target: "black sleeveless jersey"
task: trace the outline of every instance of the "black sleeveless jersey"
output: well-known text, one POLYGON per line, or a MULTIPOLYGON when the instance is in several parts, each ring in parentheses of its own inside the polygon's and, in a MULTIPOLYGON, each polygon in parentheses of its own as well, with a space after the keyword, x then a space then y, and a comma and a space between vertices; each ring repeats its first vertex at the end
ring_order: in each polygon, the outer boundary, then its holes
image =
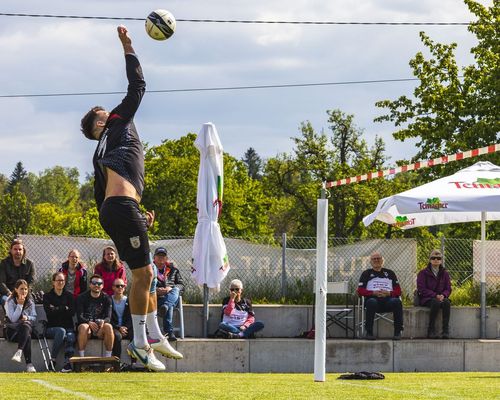
POLYGON ((146 85, 138 58, 134 53, 125 55, 126 63, 126 72, 129 84, 126 95, 120 104, 111 111, 93 157, 93 162, 95 174, 94 194, 98 210, 100 209, 105 197, 106 185, 105 167, 109 168, 131 183, 141 197, 144 187, 144 150, 133 122, 133 118, 139 106, 145 91, 146 85))

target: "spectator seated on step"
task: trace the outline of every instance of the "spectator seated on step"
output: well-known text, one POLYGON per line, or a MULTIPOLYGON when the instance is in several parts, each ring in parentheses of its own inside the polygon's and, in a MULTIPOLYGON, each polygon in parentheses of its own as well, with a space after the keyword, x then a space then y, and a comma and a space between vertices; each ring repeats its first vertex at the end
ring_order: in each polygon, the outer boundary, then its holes
POLYGON ((11 294, 8 298, 5 305, 7 321, 6 326, 6 336, 9 341, 13 342, 17 342, 18 346, 16 351, 11 359, 16 362, 21 362, 21 356, 24 355, 26 366, 26 372, 37 372, 31 362, 31 350, 32 326, 35 322, 37 316, 34 302, 30 297, 28 283, 23 279, 19 279, 15 284, 11 294))
POLYGON ((164 315, 163 322, 163 329, 169 340, 173 341, 177 340, 173 332, 173 309, 178 305, 179 297, 184 291, 184 284, 179 270, 167 256, 167 251, 165 247, 160 247, 155 250, 154 255, 153 262, 157 270, 157 276, 156 287, 158 311, 161 315, 164 315))
POLYGON ((52 289, 43 295, 43 306, 46 314, 47 320, 45 335, 48 339, 53 339, 53 344, 51 352, 52 362, 54 366, 58 355, 64 345, 64 364, 61 372, 71 372, 71 365, 69 360, 74 354, 74 348, 76 337, 74 322, 73 318, 75 314, 75 302, 72 293, 64 289, 66 284, 65 279, 65 275, 61 272, 57 272, 52 275, 52 289))
POLYGON ((133 338, 133 331, 132 322, 128 299, 124 293, 126 288, 126 284, 122 279, 118 278, 113 283, 113 296, 111 297, 112 301, 112 312, 111 323, 113 327, 114 335, 114 342, 112 355, 121 358, 121 343, 122 339, 127 339, 131 341, 133 338))
POLYGON ((104 283, 102 291, 112 297, 114 293, 113 286, 114 281, 119 278, 123 281, 126 286, 127 282, 127 279, 125 267, 121 261, 115 248, 111 246, 106 246, 103 250, 101 262, 94 267, 93 273, 102 276, 104 283))
POLYGON ((90 279, 90 289, 78 296, 76 304, 78 327, 77 331, 78 335, 77 339, 79 356, 84 357, 87 343, 90 338, 95 338, 103 340, 105 349, 104 357, 110 357, 112 353, 114 338, 113 328, 110 322, 112 313, 112 301, 110 297, 102 291, 103 281, 101 275, 93 274, 90 279))
POLYGON ((68 259, 62 265, 59 271, 63 273, 65 277, 65 285, 64 289, 71 292, 75 300, 81 293, 83 293, 88 290, 87 277, 88 277, 86 265, 81 260, 81 253, 76 249, 71 249, 68 254, 68 259))
POLYGON ((263 322, 255 320, 255 316, 250 299, 243 297, 243 285, 240 280, 236 279, 231 281, 229 289, 229 296, 223 299, 222 321, 219 325, 219 332, 224 337, 231 339, 244 339, 253 338, 255 333, 265 328, 263 322))
POLYGON ((366 334, 366 339, 371 340, 376 340, 373 331, 373 326, 376 313, 392 312, 394 317, 394 340, 400 340, 403 327, 403 311, 401 299, 401 288, 395 273, 389 269, 383 268, 384 263, 384 259, 379 252, 373 252, 370 257, 371 268, 364 271, 361 275, 359 282, 357 291, 359 295, 365 297, 364 306, 366 309, 366 318, 365 322, 366 334))

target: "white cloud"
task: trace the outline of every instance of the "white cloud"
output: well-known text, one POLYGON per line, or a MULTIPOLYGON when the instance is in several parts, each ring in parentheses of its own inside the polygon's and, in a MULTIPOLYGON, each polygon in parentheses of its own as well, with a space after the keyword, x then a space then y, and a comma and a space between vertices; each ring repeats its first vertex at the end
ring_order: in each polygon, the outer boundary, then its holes
MULTIPOLYGON (((437 42, 458 42, 457 58, 463 65, 473 62, 468 52, 475 40, 464 27, 409 27, 218 24, 179 22, 174 37, 166 42, 156 42, 146 36, 142 21, 127 21, 136 51, 140 56, 150 90, 181 88, 378 79, 412 77, 408 62, 422 47, 417 32, 425 29, 437 42)), ((211 120, 218 126, 226 151, 239 158, 251 146, 263 157, 270 157, 281 151, 291 151, 291 136, 297 136, 300 122, 309 119, 318 130, 326 127, 326 109, 338 108, 355 115, 356 124, 364 129, 367 140, 372 141, 376 133, 384 135, 391 158, 410 157, 415 151, 414 146, 392 141, 390 124, 373 124, 372 119, 382 112, 374 107, 374 101, 411 93, 413 84, 401 84, 336 86, 291 89, 147 94, 136 118, 140 133, 145 141, 156 144, 166 137, 174 138, 199 129, 202 123, 211 120)), ((82 20, 0 17, 0 52, 2 59, 0 94, 94 92, 123 91, 126 87, 122 51, 114 28, 122 21, 82 20)), ((91 169, 91 159, 94 143, 84 140, 79 131, 80 118, 92 104, 101 104, 109 108, 120 102, 121 95, 10 99, 0 97, 0 173, 9 174, 20 159, 32 173, 59 164, 78 167, 82 175, 91 169)), ((341 0, 255 0, 251 2, 242 0, 172 0, 165 6, 179 19, 200 18, 225 19, 364 21, 468 21, 471 16, 461 0, 369 0, 363 1, 341 0)), ((88 0, 84 2, 61 0, 2 0, 2 12, 140 17, 159 7, 157 1, 116 0, 88 0)))

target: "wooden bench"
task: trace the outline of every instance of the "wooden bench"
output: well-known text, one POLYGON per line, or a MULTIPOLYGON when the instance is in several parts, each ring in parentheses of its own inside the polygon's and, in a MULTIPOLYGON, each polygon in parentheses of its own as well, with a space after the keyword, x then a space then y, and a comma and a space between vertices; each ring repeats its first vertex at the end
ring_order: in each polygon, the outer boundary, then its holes
POLYGON ((71 357, 69 361, 72 365, 73 371, 76 372, 120 372, 120 358, 113 356, 111 357, 71 357))

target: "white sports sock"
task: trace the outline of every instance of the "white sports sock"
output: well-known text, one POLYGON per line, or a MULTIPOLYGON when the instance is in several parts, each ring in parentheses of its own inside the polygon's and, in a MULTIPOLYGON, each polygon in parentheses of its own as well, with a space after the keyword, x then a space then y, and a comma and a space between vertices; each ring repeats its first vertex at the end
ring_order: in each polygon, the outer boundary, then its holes
POLYGON ((143 348, 147 346, 148 342, 147 343, 146 326, 146 315, 141 315, 131 314, 132 320, 134 337, 133 340, 135 346, 139 348, 143 348))
POLYGON ((111 357, 112 355, 112 351, 107 351, 106 349, 105 353, 105 357, 111 357))
MULTIPOLYGON (((147 314, 146 320, 149 336, 153 339, 161 339, 164 337, 159 326, 157 316, 157 310, 154 311, 147 314)), ((134 330, 134 334, 135 336, 135 332, 134 330)))
POLYGON ((85 350, 79 350, 78 352, 80 357, 84 357, 85 355, 85 350))

